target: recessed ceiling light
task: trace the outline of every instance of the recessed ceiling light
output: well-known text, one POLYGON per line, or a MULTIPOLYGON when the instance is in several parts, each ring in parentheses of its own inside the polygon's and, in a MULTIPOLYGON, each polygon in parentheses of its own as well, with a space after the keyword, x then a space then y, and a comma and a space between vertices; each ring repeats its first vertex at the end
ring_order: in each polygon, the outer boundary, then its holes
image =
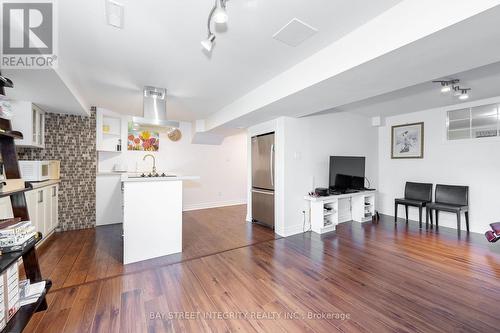
POLYGON ((106 13, 107 23, 112 26, 122 29, 123 28, 123 24, 124 8, 123 4, 117 2, 112 0, 106 0, 106 13))

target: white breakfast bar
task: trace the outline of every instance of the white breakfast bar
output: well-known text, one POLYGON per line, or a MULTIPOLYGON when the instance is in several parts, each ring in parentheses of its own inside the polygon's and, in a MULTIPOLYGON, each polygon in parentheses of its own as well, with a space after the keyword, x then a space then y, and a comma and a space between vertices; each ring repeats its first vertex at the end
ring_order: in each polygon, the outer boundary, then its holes
POLYGON ((123 229, 124 233, 123 254, 124 264, 127 264, 180 252, 182 251, 182 187, 183 181, 200 179, 195 176, 140 177, 123 174, 121 179, 123 194, 123 229))

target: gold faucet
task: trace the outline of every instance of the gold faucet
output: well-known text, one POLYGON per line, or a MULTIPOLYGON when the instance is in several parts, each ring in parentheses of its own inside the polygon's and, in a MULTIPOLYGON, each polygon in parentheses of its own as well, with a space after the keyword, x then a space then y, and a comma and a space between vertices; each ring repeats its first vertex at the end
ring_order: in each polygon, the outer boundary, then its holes
POLYGON ((145 161, 147 157, 151 157, 153 160, 152 174, 153 176, 157 174, 156 170, 156 166, 155 159, 154 155, 150 154, 148 154, 143 157, 143 161, 145 161))

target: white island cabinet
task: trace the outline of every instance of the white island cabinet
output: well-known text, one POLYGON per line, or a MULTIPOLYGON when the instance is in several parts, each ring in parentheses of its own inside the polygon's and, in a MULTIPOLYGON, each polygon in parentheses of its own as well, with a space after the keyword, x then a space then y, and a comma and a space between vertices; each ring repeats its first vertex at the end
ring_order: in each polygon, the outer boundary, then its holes
POLYGON ((132 177, 128 175, 123 175, 121 180, 123 185, 123 198, 124 264, 127 264, 181 252, 182 250, 182 182, 188 180, 194 180, 200 178, 193 176, 179 176, 146 178, 142 177, 132 177))

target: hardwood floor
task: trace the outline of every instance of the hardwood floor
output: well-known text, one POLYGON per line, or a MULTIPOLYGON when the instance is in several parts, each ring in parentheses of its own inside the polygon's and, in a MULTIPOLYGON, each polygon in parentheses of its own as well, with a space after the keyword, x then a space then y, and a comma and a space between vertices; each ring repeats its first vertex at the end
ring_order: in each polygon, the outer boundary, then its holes
POLYGON ((480 235, 458 238, 455 230, 419 230, 416 223, 394 225, 390 218, 383 218, 379 224, 342 223, 336 232, 323 236, 309 233, 273 240, 267 229, 249 228, 242 222, 244 207, 235 208, 190 212, 186 223, 207 223, 207 228, 199 233, 199 238, 208 237, 192 247, 180 263, 167 260, 146 264, 131 270, 108 264, 116 255, 112 247, 102 246, 103 241, 117 237, 111 230, 83 231, 59 235, 41 256, 43 270, 51 271, 51 277, 59 277, 59 289, 48 294, 49 310, 34 315, 26 332, 210 332, 426 332, 497 332, 500 321, 500 247, 487 244, 480 235), (231 235, 217 235, 227 232, 220 220, 240 225, 239 242, 231 235), (79 278, 76 267, 80 267, 85 278, 79 278), (75 260, 69 251, 80 251, 75 260), (82 265, 73 267, 71 258, 82 265), (237 248, 228 250, 229 244, 237 248))
POLYGON ((122 225, 101 226, 94 229, 57 233, 48 240, 48 244, 40 251, 40 261, 42 276, 49 278, 53 281, 52 291, 106 278, 139 271, 164 265, 188 260, 273 239, 276 237, 273 231, 258 225, 251 225, 245 222, 246 210, 245 205, 192 211, 183 213, 183 253, 176 254, 123 266, 122 225))

